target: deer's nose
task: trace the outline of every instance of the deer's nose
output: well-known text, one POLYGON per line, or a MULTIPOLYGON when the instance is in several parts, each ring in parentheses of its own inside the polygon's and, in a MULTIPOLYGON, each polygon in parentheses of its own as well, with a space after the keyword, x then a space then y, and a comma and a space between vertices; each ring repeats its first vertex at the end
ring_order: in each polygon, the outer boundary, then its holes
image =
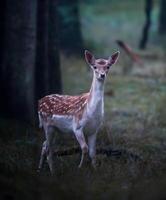
POLYGON ((105 78, 105 74, 101 74, 100 76, 101 78, 105 78))

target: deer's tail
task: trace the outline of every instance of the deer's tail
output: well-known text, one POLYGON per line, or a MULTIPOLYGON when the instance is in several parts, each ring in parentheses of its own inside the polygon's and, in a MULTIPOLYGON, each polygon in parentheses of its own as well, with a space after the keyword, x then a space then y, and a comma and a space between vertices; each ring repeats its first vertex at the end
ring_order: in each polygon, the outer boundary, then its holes
POLYGON ((38 113, 39 121, 39 128, 42 128, 43 126, 42 119, 40 113, 38 113))

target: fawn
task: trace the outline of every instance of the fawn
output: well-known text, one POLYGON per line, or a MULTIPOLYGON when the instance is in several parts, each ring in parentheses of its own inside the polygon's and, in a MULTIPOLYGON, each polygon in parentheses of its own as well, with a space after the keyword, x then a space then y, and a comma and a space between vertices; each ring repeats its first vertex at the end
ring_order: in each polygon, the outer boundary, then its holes
POLYGON ((79 167, 81 167, 86 153, 89 153, 93 166, 95 166, 96 160, 96 139, 97 133, 101 124, 104 113, 104 85, 106 77, 109 71, 111 66, 116 63, 119 55, 119 51, 116 52, 106 60, 107 59, 95 59, 92 53, 86 50, 85 53, 85 59, 88 64, 92 68, 93 72, 93 80, 91 86, 90 91, 77 96, 73 96, 63 95, 54 94, 46 96, 39 100, 39 106, 38 111, 40 127, 44 129, 46 139, 43 144, 39 165, 39 170, 41 169, 46 155, 47 160, 51 173, 54 173, 55 169, 53 162, 53 149, 55 137, 54 129, 64 132, 70 132, 74 134, 81 148, 82 152, 81 161, 80 159, 79 167), (89 143, 86 143, 84 133, 85 131, 89 143))

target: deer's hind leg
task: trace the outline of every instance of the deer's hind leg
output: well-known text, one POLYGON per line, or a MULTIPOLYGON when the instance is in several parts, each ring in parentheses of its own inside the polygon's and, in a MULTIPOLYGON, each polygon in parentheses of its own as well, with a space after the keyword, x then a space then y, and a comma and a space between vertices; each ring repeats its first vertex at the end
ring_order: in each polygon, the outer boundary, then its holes
POLYGON ((53 160, 54 147, 55 141, 55 137, 54 128, 52 126, 48 126, 48 128, 47 126, 45 131, 46 139, 46 148, 47 160, 50 170, 52 174, 55 172, 55 168, 53 160))
POLYGON ((55 170, 53 160, 54 146, 55 142, 55 138, 54 131, 53 127, 49 126, 46 126, 45 124, 44 129, 46 139, 43 143, 41 153, 38 169, 40 171, 42 168, 45 160, 47 157, 47 160, 51 173, 54 173, 55 170))
POLYGON ((39 164, 38 169, 39 173, 40 172, 43 166, 46 156, 46 139, 43 143, 41 152, 39 164))

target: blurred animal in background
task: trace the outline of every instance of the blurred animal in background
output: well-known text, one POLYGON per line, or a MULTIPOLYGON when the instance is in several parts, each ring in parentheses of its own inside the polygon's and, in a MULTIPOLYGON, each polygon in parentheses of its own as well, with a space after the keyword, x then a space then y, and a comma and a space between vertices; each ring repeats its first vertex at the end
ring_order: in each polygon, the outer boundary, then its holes
POLYGON ((163 68, 163 63, 161 63, 165 60, 165 56, 162 51, 157 48, 150 48, 145 50, 135 49, 130 46, 125 42, 121 40, 116 40, 116 42, 121 49, 122 47, 123 52, 121 53, 124 54, 123 59, 120 65, 122 66, 122 73, 125 74, 129 74, 141 76, 147 76, 150 74, 156 74, 157 71, 159 71, 159 68, 163 68), (156 67, 157 65, 157 69, 156 67))
POLYGON ((134 62, 138 63, 139 65, 143 65, 143 63, 139 55, 137 54, 139 53, 137 53, 127 44, 121 40, 118 40, 116 41, 117 43, 126 53, 133 61, 134 62))

